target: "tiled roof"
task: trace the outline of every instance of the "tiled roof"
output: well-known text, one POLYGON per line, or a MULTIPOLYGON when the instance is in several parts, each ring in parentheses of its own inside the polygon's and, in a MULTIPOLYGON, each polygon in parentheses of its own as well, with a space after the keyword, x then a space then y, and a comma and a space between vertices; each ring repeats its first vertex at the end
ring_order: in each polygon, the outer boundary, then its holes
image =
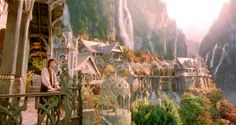
POLYGON ((120 48, 118 49, 114 47, 119 46, 118 43, 115 42, 110 44, 106 44, 97 42, 91 41, 82 40, 82 42, 87 49, 91 52, 102 53, 108 53, 112 51, 121 52, 122 52, 121 48, 120 48))
POLYGON ((76 70, 74 71, 83 69, 83 65, 81 65, 85 62, 90 60, 91 61, 93 66, 97 73, 98 74, 100 75, 100 73, 92 57, 93 56, 91 56, 87 54, 81 54, 79 55, 78 56, 78 61, 77 65, 75 69, 76 70))
POLYGON ((197 65, 197 61, 196 60, 192 58, 182 57, 178 57, 177 60, 181 65, 182 67, 187 68, 192 68, 197 65))

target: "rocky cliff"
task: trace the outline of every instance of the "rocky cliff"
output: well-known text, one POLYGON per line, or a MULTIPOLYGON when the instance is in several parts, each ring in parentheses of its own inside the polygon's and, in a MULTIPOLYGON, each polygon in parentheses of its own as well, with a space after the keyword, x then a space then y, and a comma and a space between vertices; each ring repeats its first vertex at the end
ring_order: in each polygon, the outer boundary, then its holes
POLYGON ((166 57, 168 59, 172 59, 176 53, 177 56, 187 56, 187 49, 186 40, 184 35, 182 31, 176 27, 176 25, 175 21, 171 20, 168 16, 166 5, 158 0, 129 0, 129 5, 133 20, 134 20, 134 34, 135 48, 143 50, 143 49, 147 49, 151 50, 152 53, 156 53, 159 55, 166 57))
POLYGON ((181 56, 187 56, 187 48, 185 36, 181 30, 177 28, 175 22, 169 18, 166 9, 166 5, 158 0, 94 0, 90 1, 84 0, 67 0, 67 3, 70 16, 70 22, 75 36, 85 34, 89 34, 90 38, 97 38, 105 40, 115 41, 119 41, 129 48, 134 49, 138 51, 145 50, 150 50, 152 54, 154 54, 165 57, 168 59, 173 59, 174 55, 181 56))
POLYGON ((236 82, 235 84, 236 78, 236 25, 236 0, 231 0, 230 2, 223 7, 221 13, 218 18, 215 22, 210 29, 208 33, 204 38, 200 46, 199 54, 205 59, 205 63, 209 66, 208 67, 214 76, 214 78, 219 87, 223 90, 228 98, 235 103, 236 103, 236 91, 235 93, 236 86, 236 82))

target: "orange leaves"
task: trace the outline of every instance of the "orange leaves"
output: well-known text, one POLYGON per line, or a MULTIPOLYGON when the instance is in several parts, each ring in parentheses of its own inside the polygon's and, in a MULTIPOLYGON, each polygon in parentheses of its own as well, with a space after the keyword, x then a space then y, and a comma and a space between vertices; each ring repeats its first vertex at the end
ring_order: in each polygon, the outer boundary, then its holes
POLYGON ((230 120, 232 122, 236 122, 236 107, 232 104, 229 102, 225 100, 221 101, 220 101, 217 106, 218 113, 219 111, 220 113, 222 118, 230 120))

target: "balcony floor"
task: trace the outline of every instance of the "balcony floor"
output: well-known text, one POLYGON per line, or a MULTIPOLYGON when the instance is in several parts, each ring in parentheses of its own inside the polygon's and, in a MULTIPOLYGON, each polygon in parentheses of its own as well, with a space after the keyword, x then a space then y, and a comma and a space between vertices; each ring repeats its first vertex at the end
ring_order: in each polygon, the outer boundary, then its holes
POLYGON ((37 110, 35 108, 35 102, 34 98, 30 98, 28 102, 28 106, 26 111, 22 112, 22 119, 23 117, 22 125, 35 125, 37 122, 37 110))

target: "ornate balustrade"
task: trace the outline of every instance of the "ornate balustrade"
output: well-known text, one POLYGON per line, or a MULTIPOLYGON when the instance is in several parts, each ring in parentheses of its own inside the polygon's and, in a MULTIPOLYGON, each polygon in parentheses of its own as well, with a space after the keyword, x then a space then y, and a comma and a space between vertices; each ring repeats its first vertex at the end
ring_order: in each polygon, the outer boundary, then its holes
POLYGON ((41 124, 45 118, 46 120, 46 124, 53 125, 66 125, 73 124, 73 119, 77 118, 79 120, 75 124, 82 125, 82 113, 83 111, 82 106, 81 83, 82 77, 79 72, 77 77, 71 78, 68 73, 68 65, 63 63, 62 68, 62 73, 60 77, 60 81, 61 91, 51 92, 25 93, 27 94, 0 94, 0 125, 21 125, 23 120, 22 117, 22 111, 26 111, 28 107, 29 102, 29 98, 35 98, 35 107, 38 111, 37 122, 38 125, 42 125, 41 124))
POLYGON ((35 107, 38 111, 38 120, 37 124, 40 125, 43 121, 44 117, 46 120, 46 124, 54 125, 58 125, 61 119, 63 120, 65 118, 61 118, 61 108, 63 103, 62 102, 64 98, 65 94, 62 92, 57 91, 55 92, 33 93, 21 94, 0 94, 0 119, 1 125, 21 125, 23 120, 22 117, 22 111, 26 111, 28 106, 27 106, 29 102, 28 98, 35 98, 35 107))

